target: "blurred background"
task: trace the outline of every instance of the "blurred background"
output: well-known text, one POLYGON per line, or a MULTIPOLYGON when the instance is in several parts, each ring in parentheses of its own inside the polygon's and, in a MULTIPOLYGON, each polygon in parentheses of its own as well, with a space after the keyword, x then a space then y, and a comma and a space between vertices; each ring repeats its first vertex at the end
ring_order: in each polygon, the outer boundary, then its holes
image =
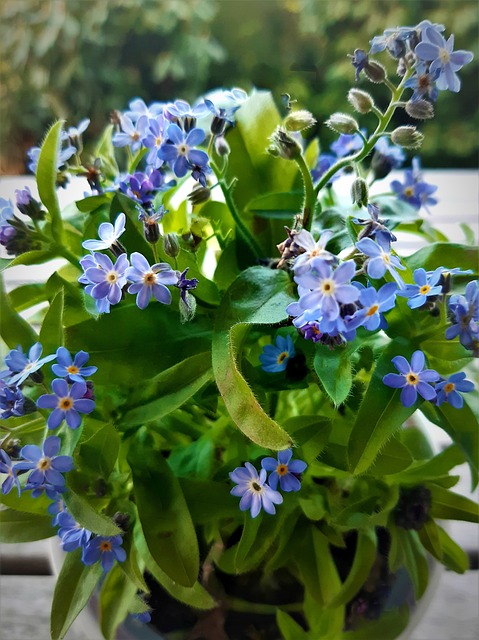
MULTIPOLYGON (((132 97, 140 96, 146 101, 169 101, 179 97, 192 101, 203 93, 217 87, 270 88, 280 104, 280 94, 288 93, 322 122, 335 110, 350 110, 345 96, 354 82, 354 71, 347 55, 356 48, 369 49, 369 40, 387 27, 414 25, 424 18, 446 25, 446 34, 455 33, 455 48, 474 51, 475 60, 459 72, 463 84, 459 96, 440 91, 435 119, 420 126, 427 138, 421 153, 426 167, 477 167, 479 119, 478 110, 479 6, 476 0, 141 0, 2 0, 0 10, 0 171, 4 174, 26 173, 25 152, 31 146, 39 143, 47 126, 57 117, 66 118, 71 126, 88 116, 93 121, 86 135, 86 144, 105 127, 111 109, 124 110, 132 97)), ((374 94, 380 107, 387 99, 387 91, 381 86, 374 94)), ((334 138, 319 125, 324 147, 334 138)), ((392 74, 396 63, 383 53, 380 61, 387 63, 392 74)), ((359 86, 368 89, 366 80, 362 80, 359 86)))

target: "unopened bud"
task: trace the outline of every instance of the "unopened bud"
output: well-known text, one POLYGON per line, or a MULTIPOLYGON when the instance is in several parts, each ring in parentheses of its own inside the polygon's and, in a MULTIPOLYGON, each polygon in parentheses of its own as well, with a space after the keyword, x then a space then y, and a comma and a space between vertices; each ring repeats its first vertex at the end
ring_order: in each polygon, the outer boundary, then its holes
POLYGON ((433 106, 429 101, 425 100, 418 100, 414 101, 410 100, 405 104, 405 109, 408 115, 415 119, 421 120, 430 119, 434 117, 434 110, 433 106))
POLYGON ((347 97, 349 102, 354 109, 358 112, 362 114, 369 113, 374 105, 374 101, 371 95, 364 91, 358 89, 352 88, 348 93, 347 97))
POLYGON ((229 154, 231 150, 229 145, 226 140, 223 136, 217 136, 214 143, 215 149, 217 154, 222 157, 229 155, 229 154))
POLYGON ((317 121, 309 111, 305 110, 298 110, 289 113, 285 119, 284 124, 285 128, 289 131, 302 131, 311 127, 315 125, 317 121))
POLYGON ((419 132, 414 126, 402 126, 395 129, 391 134, 391 140, 393 143, 405 148, 411 149, 415 149, 420 147, 425 136, 419 132))
POLYGON ((275 157, 281 157, 287 160, 293 160, 301 155, 302 152, 300 144, 282 127, 278 126, 274 132, 270 137, 271 146, 268 148, 268 152, 275 157))
POLYGON ((167 233, 163 238, 163 247, 166 254, 170 257, 174 258, 179 255, 180 249, 180 244, 178 235, 173 232, 171 233, 167 233))
POLYGON ((187 197, 190 202, 193 206, 206 202, 210 199, 211 191, 208 187, 204 187, 200 185, 198 185, 189 193, 187 197))
POLYGON ((368 188, 366 181, 363 178, 359 177, 353 181, 351 188, 351 195, 353 204, 358 204, 360 207, 367 206, 369 193, 368 188))
POLYGON ((357 122, 353 117, 343 113, 339 112, 332 114, 325 124, 330 128, 335 131, 341 134, 354 134, 359 130, 359 126, 357 122))
POLYGON ((33 198, 28 187, 26 187, 22 190, 15 190, 16 204, 21 213, 28 216, 33 220, 43 220, 45 217, 45 212, 42 208, 41 203, 33 198))
POLYGON ((366 76, 371 82, 376 83, 382 83, 387 77, 387 73, 385 67, 377 61, 371 60, 364 68, 364 72, 366 76))

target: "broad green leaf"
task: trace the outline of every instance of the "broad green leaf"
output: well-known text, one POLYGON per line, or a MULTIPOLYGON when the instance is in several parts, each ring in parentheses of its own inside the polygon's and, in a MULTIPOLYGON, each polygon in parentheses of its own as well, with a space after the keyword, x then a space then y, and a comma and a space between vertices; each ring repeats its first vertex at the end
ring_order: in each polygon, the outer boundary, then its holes
POLYGON ((18 312, 20 312, 46 300, 47 296, 44 284, 25 284, 27 285, 22 285, 13 290, 8 294, 12 307, 18 312))
POLYGON ((438 526, 434 520, 430 519, 421 527, 418 533, 422 544, 427 551, 434 557, 441 562, 443 561, 443 553, 438 526))
MULTIPOLYGON (((51 502, 44 494, 36 498, 32 498, 30 491, 23 491, 19 497, 16 487, 15 487, 7 494, 0 493, 0 504, 20 512, 42 516, 46 516, 48 507, 51 502)), ((44 420, 42 428, 44 430, 44 420)))
POLYGON ((223 518, 234 518, 238 516, 238 503, 236 498, 230 494, 230 487, 223 482, 217 482, 209 480, 203 480, 188 478, 180 478, 179 481, 192 518, 195 524, 203 524, 223 518))
POLYGON ((63 121, 59 120, 50 129, 41 147, 36 174, 38 190, 40 198, 50 214, 52 235, 54 240, 60 245, 62 244, 63 226, 56 188, 57 171, 57 163, 59 151, 61 144, 60 138, 63 125, 63 121))
POLYGON ((284 427, 287 432, 293 436, 300 449, 300 454, 297 456, 308 464, 314 461, 322 452, 327 445, 329 436, 332 428, 332 424, 330 420, 313 416, 303 415, 301 416, 295 416, 284 421, 284 427))
POLYGON ((93 155, 94 158, 99 158, 101 161, 101 169, 103 173, 112 179, 117 177, 119 172, 118 166, 116 161, 114 148, 112 142, 112 138, 114 130, 114 124, 108 124, 96 146, 93 155))
POLYGON ((135 546, 144 563, 148 568, 149 571, 162 587, 172 596, 179 601, 187 604, 195 609, 206 610, 214 608, 217 604, 213 598, 197 580, 191 587, 186 587, 179 584, 170 578, 157 563, 150 553, 148 546, 140 526, 135 526, 135 546))
POLYGON ((250 201, 247 206, 247 210, 251 213, 259 217, 268 218, 273 218, 290 222, 294 219, 294 217, 301 209, 304 197, 303 191, 293 192, 271 193, 259 196, 250 201))
POLYGON ((438 242, 426 246, 404 259, 404 260, 411 270, 419 268, 423 268, 427 270, 433 270, 441 265, 447 268, 458 267, 462 269, 473 269, 475 275, 479 274, 479 261, 477 248, 455 243, 438 242), (447 260, 447 264, 443 263, 447 260))
MULTIPOLYGON (((104 515, 99 513, 80 495, 76 493, 69 486, 69 490, 63 496, 68 509, 77 522, 87 529, 99 535, 112 536, 120 534, 121 530, 114 523, 111 519, 104 515)), ((67 486, 68 484, 68 475, 67 477, 67 486)))
POLYGON ((97 209, 103 205, 109 205, 112 198, 112 194, 105 194, 90 196, 78 201, 75 203, 80 212, 89 213, 97 209))
POLYGON ((366 581, 375 561, 377 552, 377 537, 374 529, 365 529, 358 532, 357 543, 356 550, 352 566, 345 581, 338 592, 329 602, 325 602, 327 607, 332 608, 350 602, 362 587, 366 581))
POLYGON ((406 604, 397 609, 383 612, 378 620, 373 621, 365 620, 360 620, 355 630, 343 632, 340 636, 340 640, 396 640, 401 632, 405 630, 409 622, 409 606, 406 604))
POLYGON ((408 485, 415 485, 425 481, 433 481, 448 474, 451 469, 464 462, 464 457, 462 453, 456 445, 451 445, 429 460, 425 461, 417 461, 404 471, 397 474, 393 479, 395 482, 408 485))
POLYGON ((101 562, 87 567, 81 562, 81 550, 77 550, 65 554, 62 568, 56 582, 52 605, 51 618, 51 640, 63 640, 73 622, 86 605, 103 573, 101 562))
POLYGON ((118 565, 131 582, 135 584, 138 590, 146 592, 149 590, 144 578, 144 563, 139 556, 139 552, 135 545, 134 528, 130 526, 123 536, 122 546, 126 553, 126 559, 118 565))
POLYGON ((162 454, 154 448, 145 428, 141 428, 131 440, 127 455, 132 472, 135 498, 142 529, 149 551, 160 568, 174 581, 184 587, 192 587, 197 579, 199 571, 199 554, 197 537, 188 507, 179 483, 162 454))
POLYGON ((31 327, 13 308, 5 291, 2 277, 0 275, 0 335, 9 348, 15 348, 20 344, 26 352, 37 340, 37 336, 31 327))
POLYGON ((81 442, 80 446, 77 453, 81 468, 87 467, 100 473, 101 477, 107 480, 111 473, 118 457, 120 442, 120 435, 113 425, 109 423, 100 428, 89 438, 81 442))
POLYGON ((479 507, 476 503, 464 496, 455 493, 433 484, 428 485, 432 498, 431 515, 433 518, 448 519, 479 523, 479 507))
POLYGON ((396 355, 402 355, 409 360, 413 349, 407 344, 396 338, 383 351, 376 365, 364 397, 359 408, 352 430, 348 448, 351 471, 356 474, 361 474, 368 470, 387 441, 402 425, 418 406, 418 401, 411 407, 404 407, 400 399, 401 389, 394 389, 387 386, 382 382, 384 376, 388 373, 396 371, 391 361, 396 355))
POLYGON ((100 615, 100 624, 103 635, 107 640, 113 639, 117 628, 125 619, 129 611, 130 603, 134 602, 136 595, 136 585, 130 581, 122 571, 119 564, 116 564, 107 575, 102 585, 99 599, 100 615))
POLYGON ((288 448, 291 444, 291 439, 284 429, 265 413, 242 374, 240 368, 241 346, 251 324, 269 325, 279 322, 287 317, 286 308, 293 299, 288 292, 291 286, 289 278, 284 272, 271 270, 261 267, 253 267, 244 271, 233 284, 225 295, 218 313, 213 342, 213 367, 216 383, 230 415, 240 430, 254 442, 263 447, 276 450, 288 448))
POLYGON ((184 447, 179 447, 174 449, 171 453, 168 459, 168 463, 177 477, 184 477, 208 479, 212 474, 213 464, 214 460, 215 446, 213 439, 208 434, 184 447))
POLYGON ((187 358, 178 364, 162 372, 141 388, 134 390, 129 398, 125 413, 121 420, 122 425, 128 427, 140 425, 159 419, 177 409, 202 388, 212 377, 210 353, 200 353, 187 358))
POLYGON ((276 614, 276 622, 284 640, 308 640, 311 636, 289 615, 278 607, 276 614))
POLYGON ((479 479, 479 426, 477 416, 465 401, 462 409, 456 409, 447 403, 437 406, 430 403, 423 403, 421 410, 425 417, 445 431, 461 450, 471 470, 472 490, 477 486, 479 479))
POLYGON ((352 368, 350 356, 352 351, 351 345, 345 348, 337 347, 331 351, 326 345, 316 344, 316 353, 314 359, 314 368, 317 375, 321 382, 324 389, 334 404, 337 405, 342 404, 346 399, 352 387, 352 368))
POLYGON ((306 588, 312 597, 317 599, 319 604, 323 606, 334 599, 340 591, 341 587, 341 582, 329 548, 329 543, 326 537, 314 526, 308 525, 307 530, 301 550, 298 548, 296 557, 301 574, 306 588))
POLYGON ((57 254, 48 249, 34 250, 23 253, 18 256, 3 263, 0 272, 7 268, 9 268, 18 265, 31 265, 42 264, 51 260, 57 256, 57 254))
POLYGON ((244 518, 242 534, 239 542, 236 548, 235 559, 235 568, 238 573, 244 572, 243 566, 256 541, 265 514, 261 513, 256 518, 252 518, 250 513, 247 510, 243 515, 244 518))
POLYGON ((469 569, 469 560, 467 555, 464 551, 446 532, 442 527, 438 526, 438 530, 440 543, 443 553, 443 564, 449 569, 458 573, 463 573, 469 569))
POLYGON ((39 339, 43 347, 43 354, 55 353, 58 348, 63 345, 63 318, 64 294, 62 289, 54 298, 49 306, 40 330, 39 339))
POLYGON ((51 523, 51 516, 46 516, 30 513, 26 513, 6 508, 8 509, 0 509, 0 542, 5 543, 10 543, 29 542, 51 537, 57 534, 51 523))
POLYGON ((369 470, 369 474, 378 477, 385 475, 395 474, 406 469, 413 463, 413 459, 407 447, 400 442, 397 438, 393 438, 384 445, 374 463, 369 470))
POLYGON ((420 346, 426 356, 429 367, 435 369, 443 376, 447 376, 465 367, 472 359, 470 353, 460 344, 458 340, 446 340, 444 327, 441 327, 437 335, 420 343, 420 346))

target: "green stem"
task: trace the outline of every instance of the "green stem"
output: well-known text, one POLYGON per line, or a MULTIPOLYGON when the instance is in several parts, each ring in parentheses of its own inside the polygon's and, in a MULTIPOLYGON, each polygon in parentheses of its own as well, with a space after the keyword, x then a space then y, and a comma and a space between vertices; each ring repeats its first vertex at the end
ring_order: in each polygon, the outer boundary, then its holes
POLYGON ((311 227, 317 194, 315 191, 310 171, 303 156, 299 155, 295 160, 300 170, 303 181, 305 193, 303 208, 303 218, 302 220, 303 228, 309 231, 311 227))
POLYGON ((158 255, 158 253, 156 243, 152 243, 151 245, 155 264, 159 262, 158 255))
MULTIPOLYGON (((226 604, 227 608, 234 611, 270 615, 275 615, 278 607, 275 605, 258 603, 247 601, 238 598, 228 597, 226 599, 226 604)), ((289 612, 303 612, 303 603, 290 603, 292 604, 281 605, 281 610, 289 612)))
POLYGON ((337 161, 322 177, 315 189, 315 194, 319 193, 335 174, 339 170, 346 166, 362 160, 367 157, 374 147, 379 138, 383 135, 392 118, 397 107, 397 103, 400 99, 404 90, 404 85, 413 73, 413 69, 408 69, 397 88, 393 87, 391 100, 387 110, 380 117, 377 113, 379 120, 378 126, 362 149, 355 154, 348 156, 337 161))
POLYGON ((54 248, 58 255, 59 256, 64 258, 79 270, 81 270, 78 257, 65 247, 57 245, 54 248))

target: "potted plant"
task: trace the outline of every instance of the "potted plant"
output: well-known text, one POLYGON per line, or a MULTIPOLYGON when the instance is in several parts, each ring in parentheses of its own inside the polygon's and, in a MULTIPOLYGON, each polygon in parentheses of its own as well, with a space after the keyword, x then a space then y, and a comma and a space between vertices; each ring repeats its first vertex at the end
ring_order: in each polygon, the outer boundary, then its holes
POLYGON ((445 39, 445 27, 425 20, 416 26, 390 29, 350 57, 361 86, 369 82, 379 98, 356 86, 347 94, 351 113, 333 113, 326 123, 337 135, 329 151, 320 153, 314 117, 286 97, 280 113, 269 92, 220 91, 191 106, 182 100, 147 105, 140 99, 132 100, 127 111, 112 113, 112 122, 88 155, 81 140, 89 121, 69 128, 57 121, 30 157, 40 201, 26 189, 18 192, 16 205, 2 200, 0 241, 6 251, 2 269, 21 264, 34 268, 57 257, 65 263, 45 281, 1 291, 1 334, 7 349, 0 378, 2 503, 2 541, 15 542, 58 536, 65 555, 52 606, 52 639, 60 639, 97 589, 102 634, 110 639, 129 614, 155 626, 164 638, 396 639, 427 587, 430 557, 459 573, 467 570, 468 558, 436 519, 478 520, 477 505, 450 490, 458 479, 450 471, 466 460, 477 485, 477 420, 468 401, 475 393, 465 370, 479 350, 479 295, 475 249, 446 241, 417 212, 435 204, 435 188, 424 180, 417 156, 401 180, 370 193, 424 138, 413 124, 392 124, 397 112, 412 121, 432 118, 438 93, 460 90, 458 71, 473 55, 453 48, 453 38, 445 39), (435 454, 413 418, 423 415, 453 438, 449 448, 435 454), (56 190, 73 177, 84 180, 86 195, 60 211, 56 190), (394 233, 409 230, 427 241, 427 245, 405 258, 394 233), (346 202, 335 192, 335 180, 351 181, 351 198, 346 202), (385 50, 389 55, 389 71, 374 57, 385 50), (28 323, 19 312, 32 310, 28 323))

